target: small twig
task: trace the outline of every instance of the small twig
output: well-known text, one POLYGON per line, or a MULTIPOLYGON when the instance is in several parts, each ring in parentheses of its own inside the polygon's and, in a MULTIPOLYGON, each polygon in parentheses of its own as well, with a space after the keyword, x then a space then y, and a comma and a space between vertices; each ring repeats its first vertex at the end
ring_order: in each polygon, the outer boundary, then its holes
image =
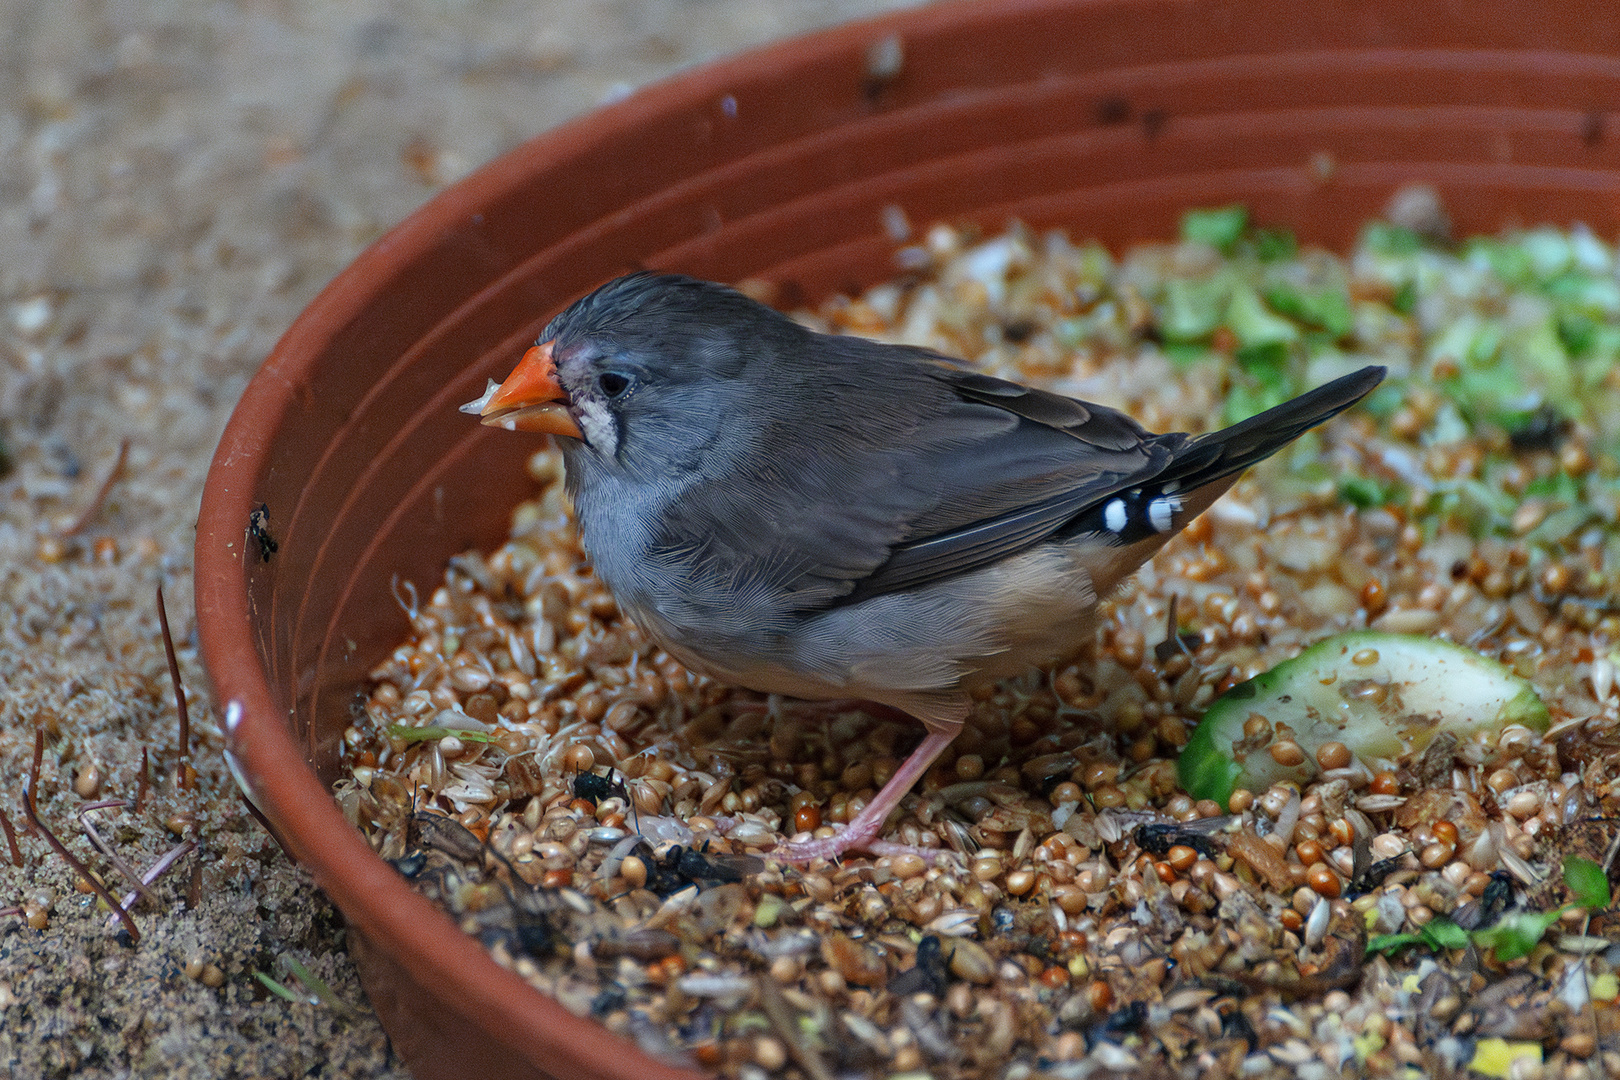
POLYGON ((1606 875, 1613 871, 1617 855, 1620 855, 1620 834, 1617 834, 1611 841, 1604 857, 1603 866, 1606 875))
POLYGON ((59 534, 59 539, 65 540, 74 537, 88 526, 103 506, 114 484, 120 476, 126 463, 129 450, 129 439, 121 440, 118 454, 113 465, 90 503, 76 520, 66 529, 59 534))
POLYGON ((149 790, 150 783, 149 754, 147 748, 143 747, 142 752, 142 764, 138 779, 138 786, 133 808, 134 812, 138 815, 142 812, 145 800, 149 790))
POLYGON ((251 815, 279 846, 285 856, 296 864, 298 860, 294 857, 283 838, 260 809, 243 792, 240 799, 251 815))
MULTIPOLYGON (((177 658, 166 612, 161 581, 156 587, 156 603, 167 661, 175 696, 179 727, 179 781, 181 789, 189 789, 191 785, 189 772, 190 744, 189 717, 186 698, 181 681, 177 658)), ((193 824, 195 828, 196 819, 194 814, 193 824)))
POLYGON ((81 825, 91 842, 127 880, 133 884, 140 895, 156 904, 160 903, 159 898, 141 880, 140 876, 97 831, 87 814, 95 810, 128 807, 128 803, 121 800, 109 800, 81 808, 78 815, 81 825))
POLYGON ((77 859, 44 823, 39 817, 34 802, 33 793, 30 786, 25 786, 22 794, 24 809, 30 821, 47 842, 113 911, 128 932, 132 943, 139 943, 140 933, 127 909, 121 905, 84 863, 77 859))
MULTIPOLYGON (((140 878, 142 886, 150 886, 178 860, 196 848, 191 840, 186 840, 161 856, 140 878)), ((126 907, 135 901, 137 894, 134 890, 124 896, 123 902, 126 907)), ((106 926, 109 930, 117 923, 117 914, 109 916, 106 926)))
MULTIPOLYGON (((36 790, 42 765, 44 742, 44 733, 43 728, 36 726, 34 747, 29 776, 25 790, 30 791, 36 790)), ((30 832, 33 833, 33 827, 30 823, 30 832)))
MULTIPOLYGON (((178 768, 180 788, 190 793, 190 813, 189 838, 195 847, 201 849, 201 815, 199 791, 192 781, 192 771, 190 763, 190 737, 189 714, 163 595, 161 579, 156 587, 156 601, 162 635, 178 715, 179 757, 178 768)), ((187 908, 193 910, 200 906, 203 880, 202 863, 198 861, 193 865, 187 891, 187 908)))
POLYGON ((4 811, 0 809, 0 828, 3 828, 10 851, 13 865, 20 868, 24 863, 14 827, 9 817, 4 811))

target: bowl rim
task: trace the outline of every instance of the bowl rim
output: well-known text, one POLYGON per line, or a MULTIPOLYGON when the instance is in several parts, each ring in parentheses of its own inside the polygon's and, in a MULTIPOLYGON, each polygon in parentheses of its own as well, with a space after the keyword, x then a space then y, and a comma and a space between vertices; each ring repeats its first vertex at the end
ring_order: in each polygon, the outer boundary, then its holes
MULTIPOLYGON (((265 432, 281 430, 325 345, 352 327, 378 290, 442 245, 446 228, 530 184, 547 162, 575 158, 658 119, 698 108, 754 85, 781 82, 785 73, 864 55, 865 48, 896 32, 908 42, 946 33, 958 37, 1014 17, 1030 20, 1075 9, 1108 10, 1112 19, 1185 6, 1188 0, 946 0, 758 47, 648 85, 615 104, 593 109, 518 146, 439 193, 366 248, 322 289, 286 331, 245 389, 221 436, 203 487, 194 552, 196 612, 202 658, 223 714, 232 768, 316 880, 361 931, 379 940, 415 980, 458 999, 490 1039, 533 1063, 539 1050, 551 1054, 544 1067, 560 1076, 687 1077, 698 1075, 654 1060, 591 1020, 578 1017, 498 964, 446 914, 409 888, 344 819, 330 793, 309 767, 288 767, 306 759, 282 715, 257 646, 247 579, 247 524, 257 486, 273 467, 265 432), (519 1042, 530 1032, 544 1032, 545 1044, 519 1042)), ((1241 7, 1230 0, 1208 0, 1219 10, 1241 7)))

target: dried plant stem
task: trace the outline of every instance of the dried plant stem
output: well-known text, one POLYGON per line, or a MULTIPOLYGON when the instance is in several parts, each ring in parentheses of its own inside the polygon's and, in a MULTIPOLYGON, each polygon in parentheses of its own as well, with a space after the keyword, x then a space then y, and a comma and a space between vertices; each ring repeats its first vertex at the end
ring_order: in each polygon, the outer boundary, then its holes
MULTIPOLYGON (((81 825, 91 842, 127 880, 135 886, 137 893, 155 904, 161 903, 159 898, 148 888, 139 875, 98 832, 87 815, 94 810, 125 807, 130 804, 121 800, 108 800, 81 808, 78 814, 81 825)), ((136 894, 132 892, 130 900, 125 900, 129 904, 136 894)))
MULTIPOLYGON (((181 858, 195 849, 196 845, 191 840, 186 840, 160 857, 140 877, 141 886, 149 886, 181 858)), ((123 902, 126 907, 134 902, 137 894, 134 890, 124 896, 123 902)), ((116 914, 108 917, 107 926, 109 930, 114 926, 118 918, 116 914)))
MULTIPOLYGON (((113 911, 128 932, 132 943, 139 943, 140 933, 128 911, 97 878, 45 825, 38 815, 32 790, 33 782, 37 782, 37 772, 30 777, 31 783, 25 786, 22 793, 23 806, 31 824, 48 843, 113 911)), ((42 751, 43 732, 36 733, 36 759, 42 751)))
POLYGON ((143 747, 141 768, 138 778, 138 785, 133 807, 134 813, 139 814, 143 809, 145 800, 149 790, 150 782, 149 755, 148 750, 143 747))
POLYGON ((189 716, 186 697, 181 681, 177 658, 164 601, 161 580, 156 587, 156 603, 167 661, 175 696, 179 728, 179 786, 183 789, 191 789, 189 764, 190 748, 189 716))
MULTIPOLYGON (((189 713, 165 605, 161 580, 156 587, 156 601, 167 662, 175 698, 178 720, 179 755, 178 772, 180 789, 190 792, 190 813, 189 840, 193 847, 201 848, 201 814, 198 791, 194 783, 190 763, 190 736, 189 713)), ((202 886, 202 866, 199 862, 193 865, 187 891, 187 908, 194 909, 200 905, 202 886)))
MULTIPOLYGON (((44 742, 44 734, 43 729, 36 726, 34 747, 28 780, 24 791, 31 792, 37 789, 38 781, 42 765, 44 742)), ((29 830, 32 835, 37 831, 30 814, 29 830)))
POLYGON ((3 828, 9 848, 13 865, 20 868, 24 864, 14 827, 9 817, 4 811, 0 809, 0 828, 3 828))
POLYGON ((92 500, 81 514, 58 538, 65 540, 71 538, 85 529, 95 517, 105 502, 112 487, 122 473, 126 463, 130 444, 127 438, 122 441, 114 463, 92 500))
POLYGON ((283 853, 294 863, 298 862, 279 833, 264 814, 246 795, 242 793, 241 801, 251 815, 279 846, 283 853))

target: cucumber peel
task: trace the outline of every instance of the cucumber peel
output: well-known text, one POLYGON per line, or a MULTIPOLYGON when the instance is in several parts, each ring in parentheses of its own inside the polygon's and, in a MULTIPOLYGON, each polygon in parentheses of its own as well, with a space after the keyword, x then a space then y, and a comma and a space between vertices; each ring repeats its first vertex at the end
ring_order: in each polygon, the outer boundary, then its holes
POLYGON ((1329 741, 1343 742, 1356 757, 1399 760, 1422 752, 1440 731, 1463 738, 1517 724, 1542 732, 1549 726, 1549 713, 1530 683, 1496 661, 1449 642, 1420 636, 1360 631, 1333 636, 1220 696, 1207 710, 1177 761, 1181 786, 1196 799, 1212 799, 1224 808, 1237 788, 1260 792, 1283 780, 1303 784, 1317 771, 1316 750, 1329 741), (1305 756, 1300 764, 1284 765, 1269 751, 1276 742, 1291 739, 1305 756))

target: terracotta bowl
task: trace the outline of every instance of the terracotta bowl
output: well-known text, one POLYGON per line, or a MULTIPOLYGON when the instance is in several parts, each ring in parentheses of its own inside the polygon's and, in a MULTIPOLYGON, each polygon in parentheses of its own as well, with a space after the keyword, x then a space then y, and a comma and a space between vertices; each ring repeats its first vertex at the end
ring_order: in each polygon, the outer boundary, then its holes
POLYGON ((1011 217, 1119 245, 1171 235, 1185 207, 1244 201, 1258 220, 1342 248, 1402 183, 1421 179, 1440 189, 1460 231, 1583 220, 1604 236, 1620 233, 1620 5, 1480 0, 1461 6, 1406 0, 1026 0, 930 7, 762 49, 646 90, 522 146, 439 196, 364 253, 297 319, 246 391, 221 441, 203 496, 196 551, 197 611, 205 661, 230 724, 232 756, 262 809, 348 919, 363 980, 398 1053, 418 1077, 650 1077, 679 1075, 531 990, 416 894, 344 823, 329 793, 340 738, 361 680, 408 629, 389 586, 398 577, 432 588, 451 554, 502 538, 534 441, 481 427, 455 410, 509 368, 553 312, 591 287, 634 266, 665 268, 721 280, 771 279, 790 303, 871 284, 891 273, 883 211, 898 205, 913 224, 966 219, 999 230, 1011 217), (249 513, 263 503, 278 551, 266 561, 248 535, 249 513), (899 43, 899 70, 868 60, 883 42, 899 43))

